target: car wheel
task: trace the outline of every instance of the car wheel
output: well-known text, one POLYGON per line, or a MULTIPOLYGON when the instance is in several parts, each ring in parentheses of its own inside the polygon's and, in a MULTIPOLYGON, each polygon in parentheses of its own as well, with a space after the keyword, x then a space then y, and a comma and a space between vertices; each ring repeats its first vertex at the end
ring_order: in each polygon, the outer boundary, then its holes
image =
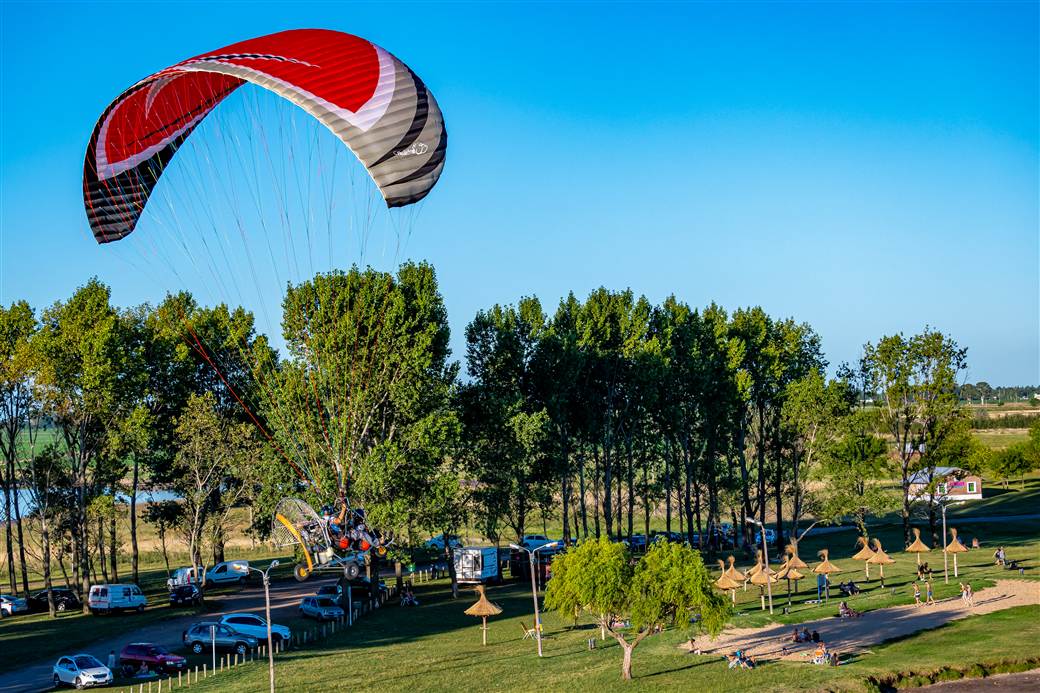
POLYGON ((271 639, 272 641, 275 646, 277 646, 281 643, 283 638, 279 634, 275 633, 273 633, 271 639))
POLYGON ((243 643, 237 643, 234 650, 237 655, 244 657, 248 652, 248 647, 243 643))
POLYGON ((57 689, 62 687, 62 682, 58 675, 54 673, 53 678, 53 686, 56 690, 57 689))
POLYGON ((67 608, 66 603, 63 601, 59 601, 55 606, 56 611, 59 612, 65 612, 67 608))
POLYGON ((248 580, 247 576, 243 576, 238 579, 239 584, 244 585, 246 584, 248 580))
POLYGON ((202 642, 194 642, 191 647, 192 652, 197 655, 202 654, 204 648, 202 642))
POLYGON ((77 676, 74 683, 75 687, 77 690, 81 690, 85 687, 81 678, 81 677, 77 676))
POLYGON ((141 613, 145 610, 145 606, 143 605, 139 605, 136 609, 137 613, 141 613))

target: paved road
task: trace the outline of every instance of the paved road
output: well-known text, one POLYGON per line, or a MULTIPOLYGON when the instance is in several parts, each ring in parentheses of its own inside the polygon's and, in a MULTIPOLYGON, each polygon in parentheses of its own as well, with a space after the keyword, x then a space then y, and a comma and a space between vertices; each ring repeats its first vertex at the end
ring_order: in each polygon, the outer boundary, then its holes
POLYGON ((972 693, 976 691, 999 691, 1003 693, 1033 693, 1040 690, 1040 668, 1030 671, 1014 674, 1003 674, 981 679, 968 679, 943 683, 909 690, 931 693, 972 693))
MULTIPOLYGON (((182 647, 181 637, 183 632, 190 624, 228 613, 245 611, 263 613, 265 599, 263 590, 254 585, 236 593, 218 596, 220 609, 198 614, 192 614, 175 617, 125 632, 118 637, 101 640, 91 645, 87 652, 104 662, 110 649, 118 652, 127 642, 150 642, 165 646, 174 651, 182 647)), ((297 609, 302 596, 314 593, 322 583, 335 583, 336 577, 321 580, 313 579, 303 583, 294 581, 274 582, 271 587, 272 622, 297 617, 297 609)), ((52 668, 56 657, 12 671, 0 674, 0 693, 49 690, 51 686, 52 668)), ((122 618, 117 615, 94 618, 122 618)), ((127 616, 129 624, 133 616, 127 616)))

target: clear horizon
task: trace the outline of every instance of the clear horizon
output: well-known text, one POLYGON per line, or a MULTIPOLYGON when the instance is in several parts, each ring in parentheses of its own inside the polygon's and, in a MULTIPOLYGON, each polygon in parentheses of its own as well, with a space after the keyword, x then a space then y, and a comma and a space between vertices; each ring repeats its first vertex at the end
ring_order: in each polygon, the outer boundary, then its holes
MULTIPOLYGON (((477 310, 536 294, 549 313, 569 290, 582 299, 597 286, 632 290, 656 303, 672 293, 697 308, 714 300, 728 310, 759 304, 772 315, 808 322, 820 333, 831 366, 858 358, 863 342, 932 326, 969 348, 966 381, 1008 385, 1040 385, 1040 11, 1038 3, 778 4, 409 4, 389 14, 381 4, 129 4, 4 2, 0 15, 0 302, 26 299, 39 311, 95 276, 111 286, 116 304, 157 303, 168 288, 92 241, 82 207, 81 180, 85 142, 104 107, 135 80, 192 55, 260 34, 311 25, 367 37, 400 57, 422 77, 440 102, 450 135, 447 166, 400 248, 354 257, 382 268, 408 258, 434 264, 451 321, 454 358, 464 359, 463 330, 477 310)), ((249 308, 260 314, 281 300, 278 286, 249 308)))

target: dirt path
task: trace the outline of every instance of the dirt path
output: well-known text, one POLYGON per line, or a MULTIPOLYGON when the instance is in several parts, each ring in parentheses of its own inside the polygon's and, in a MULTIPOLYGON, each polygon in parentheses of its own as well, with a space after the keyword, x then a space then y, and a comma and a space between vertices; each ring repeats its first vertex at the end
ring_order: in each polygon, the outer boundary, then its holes
MULTIPOLYGON (((995 586, 983 590, 975 594, 975 607, 967 607, 956 597, 940 601, 934 605, 917 607, 912 605, 892 607, 871 611, 858 618, 842 619, 835 617, 799 624, 798 628, 818 631, 829 650, 844 654, 863 651, 872 646, 891 639, 938 627, 950 621, 1018 606, 1040 604, 1040 583, 1015 580, 998 580, 995 586)), ((704 653, 723 654, 741 650, 763 659, 784 659, 801 661, 815 648, 813 644, 796 644, 790 641, 794 625, 774 625, 763 627, 726 630, 717 641, 702 645, 704 653)), ((838 608, 839 600, 834 600, 834 609, 838 608)))

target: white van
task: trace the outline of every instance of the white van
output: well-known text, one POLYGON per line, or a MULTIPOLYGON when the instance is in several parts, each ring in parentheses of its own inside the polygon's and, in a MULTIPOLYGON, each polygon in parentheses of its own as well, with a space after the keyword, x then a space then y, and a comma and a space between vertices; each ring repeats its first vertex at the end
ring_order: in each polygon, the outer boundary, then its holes
POLYGON ((124 610, 134 610, 142 612, 147 604, 147 599, 136 584, 106 584, 91 586, 88 598, 88 607, 92 613, 98 614, 124 610))
POLYGON ((494 547, 462 547, 454 550, 455 569, 457 581, 461 584, 490 583, 497 583, 501 581, 501 576, 498 557, 498 549, 494 547))
POLYGON ((167 587, 171 590, 178 586, 193 584, 197 584, 201 582, 201 567, 183 567, 175 570, 167 581, 167 587))
POLYGON ((245 560, 233 560, 219 563, 206 571, 205 576, 206 583, 220 584, 235 583, 247 583, 250 573, 249 562, 245 560))

